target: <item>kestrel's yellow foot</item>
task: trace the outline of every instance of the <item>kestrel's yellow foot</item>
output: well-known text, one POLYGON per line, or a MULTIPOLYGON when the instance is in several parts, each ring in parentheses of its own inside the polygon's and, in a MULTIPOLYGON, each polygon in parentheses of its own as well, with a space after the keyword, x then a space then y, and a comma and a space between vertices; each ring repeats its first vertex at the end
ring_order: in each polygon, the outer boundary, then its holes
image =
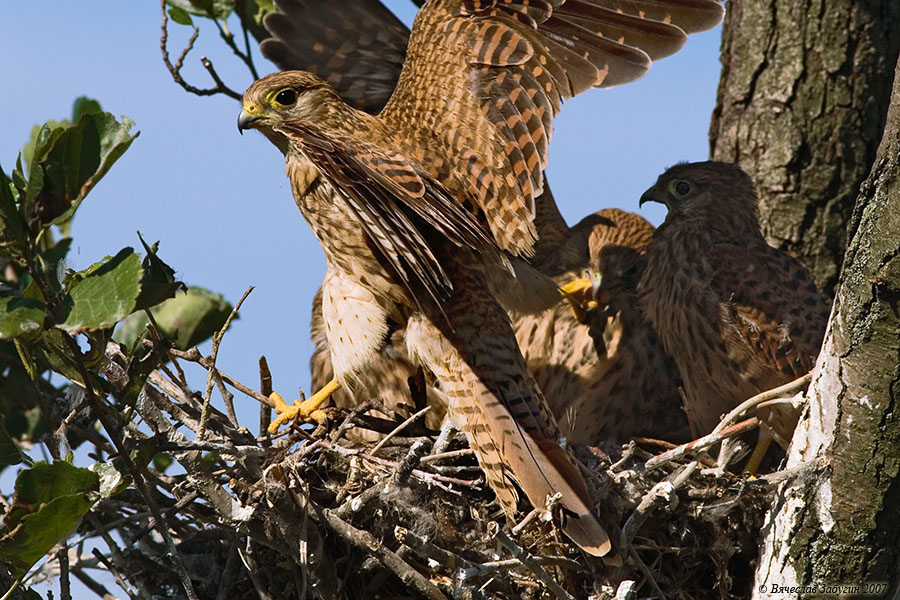
POLYGON ((319 409, 320 405, 332 395, 341 386, 337 380, 333 379, 309 398, 301 402, 296 400, 293 405, 287 405, 278 393, 274 392, 268 397, 276 404, 274 408, 278 416, 269 426, 268 431, 275 434, 279 427, 284 423, 299 417, 304 421, 309 422, 315 421, 319 424, 324 424, 327 416, 324 410, 319 409))
POLYGON ((592 297, 592 293, 593 285, 592 281, 586 278, 580 278, 572 281, 559 288, 561 294, 565 299, 569 301, 576 319, 582 322, 586 319, 586 309, 591 309, 595 308, 599 305, 592 297))

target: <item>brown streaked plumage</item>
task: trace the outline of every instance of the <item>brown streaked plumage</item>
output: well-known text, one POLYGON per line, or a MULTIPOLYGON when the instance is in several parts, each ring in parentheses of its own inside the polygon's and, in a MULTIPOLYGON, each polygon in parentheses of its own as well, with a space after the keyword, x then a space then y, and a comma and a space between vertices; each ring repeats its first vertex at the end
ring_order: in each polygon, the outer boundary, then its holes
MULTIPOLYGON (((735 164, 708 162, 676 165, 661 175, 655 185, 642 196, 641 203, 652 201, 664 203, 669 210, 666 220, 656 232, 648 254, 648 265, 639 286, 642 306, 677 364, 684 381, 688 415, 702 434, 711 431, 724 413, 753 395, 800 377, 813 367, 823 339, 829 308, 805 268, 789 255, 768 245, 760 232, 757 213, 757 200, 751 179, 735 164)), ((786 415, 774 429, 781 443, 789 442, 796 419, 786 415)))
POLYGON ((262 23, 273 37, 260 43, 261 53, 278 66, 280 70, 305 70, 318 75, 333 87, 347 103, 355 108, 374 114, 382 109, 395 89, 405 59, 410 31, 378 0, 342 0, 338 3, 319 0, 275 0, 276 11, 266 15, 262 23))
MULTIPOLYGON (((261 44, 262 53, 282 69, 301 69, 316 73, 332 85, 348 104, 374 114, 382 109, 399 78, 409 38, 409 31, 377 0, 346 0, 340 4, 308 0, 276 0, 277 12, 266 16, 265 24, 273 37, 261 44)), ((535 199, 534 227, 537 234, 532 265, 545 274, 558 275, 570 267, 586 268, 586 245, 575 251, 578 263, 562 256, 574 244, 562 245, 572 234, 560 214, 545 179, 543 193, 535 199)), ((361 374, 356 390, 384 398, 387 408, 396 408, 401 415, 410 399, 403 386, 392 391, 381 385, 403 380, 414 371, 407 361, 393 359, 401 355, 395 342, 387 345, 371 377, 361 374)), ((317 332, 316 322, 322 327, 320 302, 314 305, 314 332, 316 350, 311 360, 313 374, 312 389, 318 389, 330 380, 330 352, 322 329, 317 332)), ((534 297, 536 292, 517 286, 501 285, 499 292, 513 287, 513 292, 500 300, 521 315, 523 309, 510 300, 534 297)), ((640 39, 651 58, 656 59, 664 56, 663 47, 673 50, 675 46, 651 42, 652 33, 640 39)), ((679 2, 668 2, 669 6, 680 10, 679 22, 689 31, 699 28, 697 19, 689 26, 690 10, 678 9, 679 2)), ((345 389, 335 393, 335 402, 340 406, 353 405, 353 401, 345 389)), ((599 5, 634 13, 636 5, 603 4, 599 5)), ((696 5, 702 12, 711 9, 708 1, 696 5)), ((672 30, 664 29, 665 37, 672 39, 672 30)), ((664 18, 661 12, 649 15, 664 18)), ((434 411, 430 419, 442 411, 434 411)))
POLYGON ((387 146, 369 142, 362 127, 367 117, 342 103, 334 91, 310 73, 286 72, 257 81, 245 94, 240 126, 258 128, 284 152, 295 200, 323 247, 331 276, 323 283, 323 316, 336 377, 344 384, 366 369, 383 348, 389 320, 407 324, 407 347, 437 378, 450 403, 450 414, 469 440, 500 503, 510 517, 516 512, 518 493, 514 480, 534 506, 542 506, 550 493, 562 492, 561 525, 566 534, 588 552, 602 556, 610 551, 609 539, 592 513, 583 480, 556 441, 557 429, 544 420, 543 398, 528 373, 504 311, 489 293, 483 273, 503 262, 499 249, 471 214, 463 210, 440 183, 387 146))
POLYGON ((557 443, 555 425, 544 420, 544 399, 527 371, 504 311, 486 289, 501 287, 487 280, 509 263, 503 252, 526 256, 534 252, 534 198, 542 192, 552 118, 563 99, 595 86, 607 86, 635 79, 647 71, 651 54, 664 55, 678 49, 685 39, 684 30, 711 27, 721 19, 721 6, 715 1, 692 0, 685 14, 682 1, 615 1, 643 6, 668 23, 630 16, 583 1, 485 3, 481 0, 434 0, 418 13, 396 90, 377 118, 349 107, 324 81, 310 73, 293 71, 271 75, 254 83, 245 93, 239 128, 257 128, 284 153, 295 201, 323 247, 332 276, 323 287, 323 313, 336 377, 341 381, 366 368, 383 346, 387 319, 407 322, 408 350, 434 373, 450 403, 450 413, 466 434, 503 508, 511 518, 517 507, 517 483, 534 506, 544 506, 548 495, 561 492, 561 526, 567 535, 588 552, 602 557, 611 550, 608 537, 593 515, 582 477, 557 443), (644 43, 648 53, 629 45, 644 43))
POLYGON ((567 270, 558 274, 556 278, 560 285, 581 275, 589 263, 578 253, 588 254, 597 307, 587 311, 582 324, 565 302, 539 315, 527 315, 515 320, 516 334, 528 365, 542 389, 567 441, 602 447, 611 450, 635 436, 654 437, 678 443, 689 440, 690 433, 678 389, 680 383, 674 362, 666 354, 655 332, 642 315, 637 302, 637 283, 645 263, 645 252, 653 233, 653 226, 639 215, 618 209, 603 209, 572 228, 573 236, 555 255, 559 265, 568 263, 567 270))

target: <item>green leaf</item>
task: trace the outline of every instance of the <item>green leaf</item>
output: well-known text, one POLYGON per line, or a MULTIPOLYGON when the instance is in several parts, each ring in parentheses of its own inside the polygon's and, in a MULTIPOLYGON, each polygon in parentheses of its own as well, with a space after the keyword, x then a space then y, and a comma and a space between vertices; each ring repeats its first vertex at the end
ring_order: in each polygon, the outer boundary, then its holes
MULTIPOLYGON (((231 312, 232 306, 220 295, 201 288, 191 286, 184 295, 180 293, 150 310, 165 335, 174 341, 175 347, 184 350, 194 346, 209 338, 220 329, 231 312)), ((144 335, 147 319, 144 313, 135 313, 127 318, 114 333, 113 339, 131 348, 139 337, 144 335)))
POLYGON ((193 22, 188 12, 181 8, 176 6, 171 6, 168 12, 170 18, 175 22, 181 25, 193 26, 193 22))
POLYGON ((156 470, 164 473, 168 467, 174 463, 174 459, 169 453, 160 452, 154 455, 152 463, 154 468, 156 470))
POLYGON ((44 304, 35 299, 12 296, 0 298, 0 339, 11 339, 23 335, 31 334, 40 331, 43 325, 46 314, 44 304))
POLYGON ((4 416, 0 413, 0 467, 18 464, 24 460, 21 452, 7 431, 4 416))
POLYGON ((160 259, 157 254, 158 242, 151 246, 146 243, 139 233, 140 240, 146 251, 146 255, 142 263, 143 275, 140 294, 136 302, 135 310, 142 310, 156 305, 169 298, 173 297, 178 290, 185 290, 186 286, 181 282, 175 280, 175 271, 160 259))
POLYGON ((99 490, 99 476, 90 470, 76 467, 63 460, 50 464, 38 461, 32 469, 22 471, 16 479, 14 501, 4 523, 8 531, 0 541, 0 556, 10 567, 14 577, 20 576, 74 528, 82 516, 89 511, 94 502, 90 495, 99 490))
POLYGON ((66 304, 68 311, 60 327, 71 333, 79 333, 83 331, 111 327, 123 319, 134 310, 140 291, 140 286, 143 273, 140 257, 131 247, 121 250, 115 257, 105 259, 78 273, 80 279, 71 286, 66 304))
POLYGON ((274 0, 244 0, 244 9, 246 18, 252 19, 256 25, 261 25, 265 15, 276 10, 274 3, 274 0))
POLYGON ((36 223, 41 227, 62 224, 69 219, 88 193, 100 180, 119 157, 126 151, 137 135, 129 133, 134 122, 124 116, 121 123, 108 113, 82 113, 76 125, 70 126, 50 122, 41 128, 35 141, 32 161, 29 168, 28 197, 25 208, 30 222, 36 223))
POLYGON ((44 275, 43 280, 50 288, 54 292, 59 292, 62 288, 62 281, 64 281, 67 262, 66 259, 72 243, 72 238, 63 238, 45 249, 37 255, 35 261, 38 268, 44 275))
POLYGON ((12 181, 0 167, 0 241, 7 242, 14 242, 21 246, 25 241, 25 224, 18 209, 15 196, 16 196, 15 187, 12 181))
POLYGON ((84 96, 76 98, 73 104, 72 122, 77 122, 83 114, 92 113, 98 113, 103 112, 100 103, 96 100, 84 96))
POLYGON ((122 471, 112 462, 102 462, 91 465, 90 470, 98 475, 99 479, 99 492, 101 497, 108 498, 125 490, 129 486, 130 477, 122 471))
POLYGON ((178 8, 190 14, 222 20, 226 20, 234 10, 235 0, 167 0, 167 4, 174 8, 178 8))
POLYGON ((71 349, 64 339, 65 333, 56 327, 44 331, 41 337, 40 343, 31 347, 36 359, 41 361, 50 366, 51 369, 83 387, 85 383, 78 365, 78 361, 72 353, 71 349))

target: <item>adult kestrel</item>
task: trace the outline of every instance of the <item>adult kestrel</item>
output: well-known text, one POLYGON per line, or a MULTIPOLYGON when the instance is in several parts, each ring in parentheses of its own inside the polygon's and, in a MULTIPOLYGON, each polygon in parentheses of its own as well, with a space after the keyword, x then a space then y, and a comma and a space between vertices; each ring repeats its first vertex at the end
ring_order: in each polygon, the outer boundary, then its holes
POLYGON ((563 304, 540 315, 527 315, 515 320, 514 326, 524 356, 543 391, 563 433, 569 441, 612 449, 636 436, 655 437, 678 443, 691 438, 679 391, 680 382, 676 365, 665 352, 657 335, 640 311, 637 298, 637 284, 646 262, 644 258, 655 228, 642 217, 619 209, 603 209, 572 228, 572 238, 555 253, 559 264, 567 264, 568 270, 556 276, 560 284, 570 281, 584 271, 589 262, 579 257, 579 249, 589 256, 590 281, 583 279, 565 287, 572 291, 581 289, 581 300, 592 299, 594 306, 578 317, 563 304))
MULTIPOLYGON (((675 359, 684 382, 687 414, 700 433, 709 433, 718 423, 721 416, 749 397, 802 376, 814 366, 823 338, 830 309, 803 265, 787 254, 768 245, 759 230, 757 199, 751 179, 736 165, 712 161, 677 165, 667 170, 639 200, 664 203, 669 210, 665 221, 655 232, 647 257, 647 266, 639 285, 641 305, 660 336, 667 351, 675 359)), ((779 443, 789 443, 796 418, 774 432, 779 443)))
POLYGON ((256 81, 245 93, 238 127, 258 129, 284 153, 295 201, 323 247, 337 294, 323 290, 323 309, 336 379, 348 379, 365 368, 384 343, 388 319, 407 323, 406 340, 411 355, 434 373, 449 401, 451 417, 465 433, 502 507, 511 518, 517 507, 517 483, 535 507, 545 506, 548 494, 562 493, 560 519, 563 531, 584 550, 601 557, 610 551, 609 539, 591 511, 583 478, 554 438, 555 429, 542 418, 542 396, 525 365, 503 309, 487 290, 504 286, 503 274, 513 271, 507 255, 530 255, 535 242, 534 198, 542 192, 552 118, 563 99, 592 87, 622 83, 642 75, 650 65, 649 54, 629 44, 644 44, 660 55, 679 49, 688 30, 711 27, 721 20, 721 6, 715 1, 647 2, 643 19, 584 2, 488 3, 478 0, 429 1, 417 15, 398 86, 377 118, 349 106, 320 78, 308 72, 283 72, 256 81))

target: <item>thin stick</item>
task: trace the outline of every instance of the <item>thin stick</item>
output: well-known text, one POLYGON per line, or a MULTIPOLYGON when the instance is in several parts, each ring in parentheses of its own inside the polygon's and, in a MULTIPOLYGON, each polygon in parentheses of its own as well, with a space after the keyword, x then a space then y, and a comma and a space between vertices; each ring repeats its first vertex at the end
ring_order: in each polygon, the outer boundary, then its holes
POLYGON ((474 455, 474 451, 468 447, 464 449, 444 452, 437 454, 431 454, 424 456, 421 460, 422 463, 429 463, 434 462, 448 458, 454 458, 464 456, 469 456, 474 455))
POLYGON ((644 465, 645 469, 649 471, 681 458, 690 453, 702 450, 712 446, 726 438, 751 430, 759 425, 759 421, 756 416, 746 420, 722 429, 715 429, 712 433, 687 443, 681 445, 649 459, 644 465))
POLYGON ((92 408, 115 447, 132 478, 135 485, 157 522, 159 531, 165 541, 181 583, 184 588, 189 600, 194 600, 198 599, 192 583, 174 541, 162 516, 159 506, 153 497, 142 472, 137 467, 119 435, 121 429, 109 415, 109 407, 98 398, 94 390, 80 349, 77 343, 70 334, 63 333, 63 337, 71 352, 76 359, 76 367, 83 380, 92 408))
POLYGON ((366 531, 358 529, 335 515, 333 511, 322 508, 321 512, 329 528, 350 544, 368 553, 396 575, 403 582, 430 600, 446 600, 446 596, 431 582, 408 564, 394 552, 382 545, 373 535, 366 531))
POLYGON ((642 560, 634 549, 630 547, 629 552, 631 557, 635 562, 657 595, 662 600, 666 600, 666 596, 661 589, 652 574, 648 566, 642 560))
POLYGON ((210 356, 207 381, 200 421, 199 430, 196 437, 201 440, 205 437, 208 414, 214 380, 215 365, 219 348, 224 335, 244 301, 253 290, 255 286, 249 286, 232 310, 222 327, 212 338, 212 350, 210 356))
MULTIPOLYGON (((267 399, 273 391, 272 376, 267 363, 266 357, 264 355, 259 358, 260 391, 267 399)), ((268 428, 271 422, 271 409, 264 404, 260 404, 259 411, 259 429, 260 435, 264 436, 266 441, 266 446, 272 438, 268 432, 268 428)))
POLYGON ((388 434, 371 450, 369 454, 374 456, 383 446, 400 432, 425 414, 430 411, 431 406, 427 406, 409 417, 388 434))
POLYGON ((551 592, 559 598, 563 600, 574 600, 574 598, 555 581, 538 563, 532 556, 517 544, 503 532, 497 523, 492 521, 488 525, 488 533, 505 548, 540 580, 547 588, 551 592))

